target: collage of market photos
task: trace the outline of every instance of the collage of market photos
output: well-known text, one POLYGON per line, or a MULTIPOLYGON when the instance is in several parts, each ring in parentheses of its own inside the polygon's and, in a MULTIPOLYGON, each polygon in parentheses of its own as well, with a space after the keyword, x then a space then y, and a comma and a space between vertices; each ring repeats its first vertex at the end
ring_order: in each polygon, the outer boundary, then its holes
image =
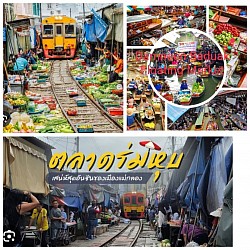
POLYGON ((238 138, 243 138, 239 158, 243 159, 247 141, 247 5, 169 5, 130 5, 124 2, 95 3, 89 1, 74 3, 3 3, 3 126, 2 130, 3 146, 3 247, 229 247, 246 246, 247 242, 239 242, 233 231, 233 158, 239 145, 238 138))

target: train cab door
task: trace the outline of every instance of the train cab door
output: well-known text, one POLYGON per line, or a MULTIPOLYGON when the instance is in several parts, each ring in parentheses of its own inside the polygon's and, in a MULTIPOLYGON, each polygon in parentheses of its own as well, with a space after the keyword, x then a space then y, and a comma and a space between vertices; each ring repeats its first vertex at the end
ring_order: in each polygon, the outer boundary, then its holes
POLYGON ((61 47, 63 48, 64 47, 64 43, 63 28, 63 24, 56 24, 55 27, 55 47, 61 47))

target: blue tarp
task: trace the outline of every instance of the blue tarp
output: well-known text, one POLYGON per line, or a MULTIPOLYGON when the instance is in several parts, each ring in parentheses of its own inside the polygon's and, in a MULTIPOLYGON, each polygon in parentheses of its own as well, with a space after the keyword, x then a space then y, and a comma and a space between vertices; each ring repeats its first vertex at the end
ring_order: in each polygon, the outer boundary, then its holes
POLYGON ((205 215, 209 215, 213 211, 222 206, 223 202, 223 194, 225 187, 228 182, 229 178, 232 168, 232 155, 233 149, 232 138, 228 137, 223 137, 225 138, 221 138, 217 145, 214 146, 211 153, 210 158, 205 171, 198 187, 198 195, 200 202, 200 206, 205 215))
POLYGON ((199 205, 199 199, 197 193, 197 186, 198 186, 205 169, 205 152, 204 139, 199 139, 201 140, 199 145, 197 149, 189 170, 187 177, 181 186, 182 187, 177 190, 179 191, 180 199, 185 202, 185 204, 190 208, 188 209, 192 210, 196 211, 199 205))
POLYGON ((97 42, 97 39, 102 42, 105 42, 105 40, 107 36, 108 25, 105 23, 96 11, 92 9, 91 11, 94 15, 93 16, 93 21, 90 23, 85 23, 83 27, 83 34, 85 34, 85 37, 87 41, 92 42, 97 42))
POLYGON ((168 104, 167 107, 167 115, 169 119, 173 122, 174 122, 180 118, 178 117, 180 117, 186 112, 190 109, 189 108, 177 107, 168 104))
POLYGON ((106 207, 110 207, 111 203, 110 205, 110 194, 106 192, 104 192, 104 206, 106 207))
POLYGON ((86 40, 89 42, 95 42, 97 41, 95 33, 95 27, 94 22, 90 23, 91 24, 86 23, 84 24, 85 36, 86 40))
POLYGON ((66 205, 70 207, 74 207, 79 209, 79 211, 82 211, 82 205, 84 201, 84 196, 79 194, 78 192, 68 191, 66 191, 66 195, 63 199, 63 200, 65 204, 66 205))
POLYGON ((107 31, 108 25, 105 23, 94 9, 91 10, 94 15, 94 19, 95 31, 96 37, 102 42, 104 42, 107 36, 107 31))
POLYGON ((80 211, 82 211, 82 203, 80 201, 80 197, 71 197, 67 196, 63 198, 63 200, 66 206, 67 205, 69 207, 79 208, 77 209, 80 211))
POLYGON ((211 162, 211 166, 210 170, 209 181, 207 191, 207 209, 210 214, 212 212, 219 208, 221 208, 223 204, 224 190, 228 182, 228 177, 226 166, 226 158, 227 152, 225 152, 225 144, 224 146, 225 141, 223 137, 220 142, 214 147, 211 162))

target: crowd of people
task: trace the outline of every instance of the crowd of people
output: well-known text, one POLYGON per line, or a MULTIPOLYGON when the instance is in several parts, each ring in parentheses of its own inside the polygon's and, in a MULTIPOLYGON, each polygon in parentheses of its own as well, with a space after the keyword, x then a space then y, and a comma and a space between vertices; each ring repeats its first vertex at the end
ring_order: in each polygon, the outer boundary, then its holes
MULTIPOLYGON (((247 103, 246 94, 238 94, 236 93, 231 95, 219 96, 216 97, 208 103, 208 106, 214 109, 214 115, 210 114, 210 118, 211 124, 215 125, 212 127, 216 127, 216 130, 219 129, 218 124, 219 120, 225 130, 247 130, 247 103), (229 103, 227 100, 227 97, 236 98, 237 102, 235 105, 229 103)), ((173 123, 169 119, 168 125, 168 129, 175 130, 186 130, 190 129, 195 122, 199 115, 200 111, 198 113, 196 108, 192 108, 187 110, 184 114, 173 123)), ((213 129, 208 129, 211 130, 213 129)))
POLYGON ((99 46, 95 43, 86 42, 81 45, 83 46, 82 47, 81 58, 85 59, 86 62, 88 66, 92 67, 98 64, 101 68, 105 65, 109 67, 114 67, 113 71, 110 74, 109 78, 109 82, 111 83, 119 79, 120 79, 119 74, 123 72, 123 54, 122 50, 119 50, 119 52, 115 46, 112 52, 111 46, 104 42, 104 46, 99 46))
POLYGON ((65 211, 65 205, 59 205, 58 200, 53 200, 49 206, 40 201, 30 192, 13 189, 14 190, 9 191, 4 201, 4 221, 3 230, 6 235, 14 233, 15 236, 13 241, 4 241, 5 246, 22 246, 25 232, 32 230, 36 232, 39 236, 40 244, 41 247, 54 246, 65 244, 65 240, 68 240, 69 236, 68 227, 68 223, 76 224, 77 218, 81 219, 83 226, 83 238, 86 240, 90 240, 96 238, 96 229, 98 225, 98 221, 101 212, 108 214, 115 224, 119 224, 121 210, 118 204, 114 204, 113 208, 102 207, 101 204, 98 205, 95 200, 90 203, 84 201, 82 212, 80 213, 75 213, 67 207, 67 214, 65 211))
POLYGON ((149 204, 145 211, 145 216, 150 226, 151 230, 155 230, 158 240, 169 239, 172 246, 193 246, 190 244, 194 244, 195 246, 206 245, 206 246, 213 241, 222 212, 222 208, 219 208, 211 213, 210 212, 211 220, 211 225, 209 228, 204 226, 202 222, 199 218, 198 213, 189 212, 186 207, 182 207, 179 212, 173 212, 172 207, 168 204, 166 200, 161 200, 157 206, 149 204), (179 226, 174 227, 174 232, 170 232, 173 228, 170 229, 172 223, 179 226))

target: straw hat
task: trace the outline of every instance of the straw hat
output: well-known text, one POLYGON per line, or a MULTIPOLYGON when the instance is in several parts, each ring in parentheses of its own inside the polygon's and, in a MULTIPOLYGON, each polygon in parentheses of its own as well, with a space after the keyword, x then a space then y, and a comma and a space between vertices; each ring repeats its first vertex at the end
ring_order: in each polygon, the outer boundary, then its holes
POLYGON ((210 213, 211 216, 216 217, 221 217, 222 213, 222 208, 218 208, 218 209, 210 213))
POLYGON ((134 113, 133 109, 132 108, 128 108, 127 111, 127 115, 130 116, 134 113))
POLYGON ((145 113, 145 117, 149 119, 155 118, 154 117, 154 115, 153 110, 149 109, 147 109, 145 113))

